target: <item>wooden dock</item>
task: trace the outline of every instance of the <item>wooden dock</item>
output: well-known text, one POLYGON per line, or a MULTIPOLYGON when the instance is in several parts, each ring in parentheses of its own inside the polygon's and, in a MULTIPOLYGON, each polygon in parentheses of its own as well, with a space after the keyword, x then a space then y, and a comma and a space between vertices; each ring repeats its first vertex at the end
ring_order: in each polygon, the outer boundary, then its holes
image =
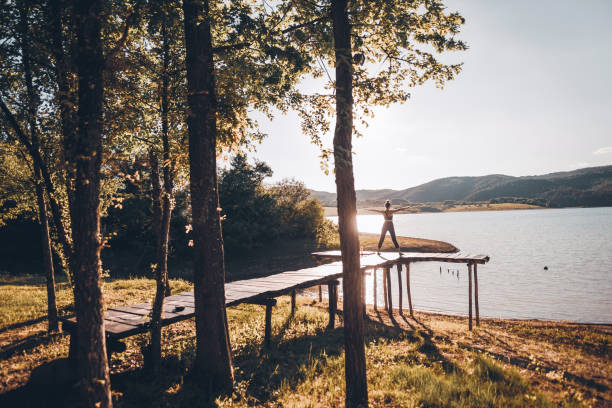
MULTIPOLYGON (((405 266, 406 291, 410 315, 413 316, 410 281, 410 264, 418 262, 438 262, 461 263, 467 264, 468 270, 468 326, 472 331, 473 304, 475 308, 476 325, 479 326, 479 309, 477 265, 486 263, 490 260, 489 256, 462 252, 450 253, 427 253, 405 252, 401 254, 385 252, 378 254, 372 251, 364 253, 361 257, 361 265, 363 270, 374 269, 373 282, 374 308, 377 309, 377 269, 382 269, 384 302, 385 307, 391 315, 393 309, 392 298, 392 291, 390 274, 392 266, 397 266, 399 290, 399 312, 403 313, 403 299, 401 266, 405 266)), ((340 251, 326 251, 312 253, 316 258, 322 261, 336 261, 342 258, 340 251)))
MULTIPOLYGON (((328 290, 331 295, 329 327, 334 327, 336 310, 338 278, 342 277, 342 262, 336 262, 317 266, 317 267, 285 272, 265 277, 230 282, 225 284, 225 290, 226 306, 232 306, 244 303, 266 306, 265 341, 268 346, 270 340, 272 307, 276 305, 276 297, 284 295, 292 295, 292 312, 295 308, 295 294, 297 290, 320 285, 328 285, 328 290)), ((110 352, 124 350, 124 345, 119 340, 130 336, 148 331, 151 311, 151 303, 142 303, 133 305, 110 308, 104 312, 105 329, 110 352)), ((166 326, 195 316, 195 309, 194 292, 190 291, 173 295, 165 298, 162 317, 162 326, 166 326)), ((76 332, 76 318, 73 316, 62 319, 63 329, 71 333, 71 340, 76 332)), ((73 356, 75 342, 71 341, 71 353, 73 356)))
MULTIPOLYGON (((327 285, 329 296, 329 327, 334 327, 338 296, 337 287, 342 276, 342 265, 340 251, 327 251, 312 254, 319 260, 332 262, 314 267, 257 278, 230 282, 225 284, 226 307, 245 303, 266 306, 265 325, 265 344, 269 345, 270 340, 272 308, 277 304, 275 298, 284 295, 291 295, 292 313, 295 309, 295 296, 296 290, 319 286, 319 300, 322 300, 321 285, 327 285)), ((374 291, 376 295, 376 271, 382 268, 386 308, 392 313, 390 270, 392 266, 406 265, 406 282, 410 313, 412 314, 409 268, 410 263, 428 261, 468 263, 470 279, 470 290, 469 327, 472 328, 472 266, 474 270, 476 315, 476 324, 479 324, 477 280, 476 265, 488 262, 489 258, 483 255, 430 253, 404 253, 401 257, 396 253, 382 253, 366 252, 361 257, 361 271, 365 279, 365 275, 374 272, 374 291)), ((143 303, 133 305, 110 308, 104 312, 105 327, 109 356, 112 351, 123 351, 125 346, 120 339, 148 331, 151 311, 151 303, 143 303)), ((195 316, 194 292, 190 291, 173 295, 165 298, 162 317, 162 326, 166 326, 195 316)), ((63 328, 71 334, 70 356, 74 356, 76 320, 75 316, 62 319, 63 328)), ((402 308, 402 293, 400 289, 400 312, 402 308)), ((401 272, 398 266, 398 277, 401 286, 401 272)), ((374 308, 378 307, 374 296, 374 308)), ((365 298, 365 286, 362 294, 365 298)))

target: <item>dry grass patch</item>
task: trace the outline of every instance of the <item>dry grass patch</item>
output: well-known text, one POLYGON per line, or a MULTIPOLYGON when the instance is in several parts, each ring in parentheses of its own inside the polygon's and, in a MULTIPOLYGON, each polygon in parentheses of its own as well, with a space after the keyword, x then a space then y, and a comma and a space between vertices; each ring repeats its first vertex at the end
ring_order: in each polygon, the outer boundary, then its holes
MULTIPOLYGON (((366 345, 370 407, 461 407, 484 406, 497 407, 610 406, 610 328, 547 323, 482 319, 481 326, 469 333, 465 318, 416 312, 414 318, 395 314, 392 319, 385 313, 369 309, 366 345)), ((111 363, 113 393, 116 407, 250 407, 341 407, 344 403, 344 364, 342 316, 336 329, 326 330, 328 315, 326 305, 299 296, 297 312, 291 316, 289 298, 281 298, 273 314, 273 348, 263 349, 264 307, 246 304, 228 309, 228 315, 236 381, 235 393, 205 401, 201 386, 190 379, 189 368, 193 360, 195 337, 193 320, 185 321, 164 328, 163 368, 157 373, 143 373, 140 347, 147 342, 147 334, 127 338, 127 352, 114 355, 111 363)), ((42 364, 68 355, 68 337, 62 334, 48 335, 43 321, 12 328, 4 322, 0 328, 3 343, 0 361, 0 406, 27 406, 27 400, 41 395, 55 403, 71 406, 70 391, 54 397, 23 388, 32 370, 42 364)), ((43 293, 44 285, 0 277, 0 310, 12 316, 2 321, 13 324, 44 316, 44 302, 29 296, 43 293), (35 307, 26 307, 28 299, 7 299, 26 295, 35 307)), ((104 282, 105 303, 109 306, 151 300, 154 289, 154 281, 145 279, 123 279, 104 282)), ((66 284, 58 289, 64 307, 71 297, 66 284)), ((188 290, 191 286, 183 281, 172 281, 174 290, 188 290)))

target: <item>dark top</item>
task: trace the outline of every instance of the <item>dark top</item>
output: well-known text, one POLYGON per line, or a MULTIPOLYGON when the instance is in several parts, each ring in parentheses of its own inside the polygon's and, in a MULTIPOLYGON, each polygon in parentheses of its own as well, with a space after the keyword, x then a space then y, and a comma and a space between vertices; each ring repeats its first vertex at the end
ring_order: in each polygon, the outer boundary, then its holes
POLYGON ((389 211, 390 210, 385 210, 383 214, 383 215, 385 222, 389 222, 392 221, 393 217, 393 212, 389 211))

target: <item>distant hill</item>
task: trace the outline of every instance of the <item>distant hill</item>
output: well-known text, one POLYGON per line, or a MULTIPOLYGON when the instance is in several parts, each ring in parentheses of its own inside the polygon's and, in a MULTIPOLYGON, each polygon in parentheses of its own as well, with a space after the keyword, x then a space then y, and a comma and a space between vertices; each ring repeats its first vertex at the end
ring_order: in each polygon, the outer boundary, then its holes
MULTIPOLYGON (((395 204, 414 203, 439 203, 447 201, 462 202, 524 202, 553 207, 582 206, 612 206, 612 165, 606 166, 586 168, 565 172, 552 173, 544 175, 516 177, 496 174, 477 177, 452 177, 437 179, 421 185, 401 190, 382 189, 378 190, 356 190, 358 206, 371 205, 381 205, 384 200, 389 199, 395 204)), ((312 191, 313 195, 325 205, 335 207, 336 193, 312 191)))

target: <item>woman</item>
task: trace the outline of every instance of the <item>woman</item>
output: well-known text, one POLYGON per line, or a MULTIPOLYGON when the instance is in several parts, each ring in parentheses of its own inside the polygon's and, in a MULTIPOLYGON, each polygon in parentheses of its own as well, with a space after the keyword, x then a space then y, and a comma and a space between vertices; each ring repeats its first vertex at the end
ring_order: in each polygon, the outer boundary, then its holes
POLYGON ((377 253, 380 254, 380 250, 386 236, 387 231, 389 232, 394 245, 398 250, 401 255, 401 250, 399 245, 397 241, 393 223, 393 213, 409 208, 409 206, 405 207, 401 207, 396 209, 391 209, 391 204, 389 200, 387 200, 384 205, 386 210, 370 209, 366 210, 375 212, 383 214, 384 220, 378 245, 378 249, 377 253))

